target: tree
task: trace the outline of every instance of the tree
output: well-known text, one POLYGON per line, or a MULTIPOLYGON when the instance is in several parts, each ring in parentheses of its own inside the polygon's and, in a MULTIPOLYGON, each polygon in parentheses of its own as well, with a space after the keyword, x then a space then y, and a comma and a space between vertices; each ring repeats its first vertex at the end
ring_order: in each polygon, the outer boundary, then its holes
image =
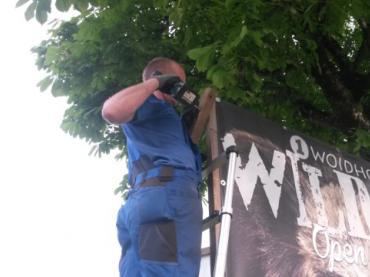
MULTIPOLYGON (((51 30, 49 38, 33 49, 37 56, 37 66, 49 75, 38 84, 43 92, 50 85, 53 96, 66 96, 71 105, 65 112, 62 128, 71 135, 83 138, 94 146, 94 151, 99 154, 106 153, 117 147, 125 152, 124 142, 117 127, 106 125, 100 117, 101 106, 105 99, 121 88, 139 81, 141 70, 147 61, 155 56, 166 56, 175 58, 185 65, 191 86, 196 90, 212 85, 216 87, 224 100, 253 110, 285 126, 325 141, 353 153, 369 158, 370 140, 370 2, 366 0, 224 0, 154 0, 55 0, 55 7, 60 11, 75 9, 81 13, 67 22, 60 22, 51 30)), ((51 9, 51 0, 19 0, 17 6, 28 4, 25 14, 27 20, 35 18, 41 23, 46 22, 51 9)))

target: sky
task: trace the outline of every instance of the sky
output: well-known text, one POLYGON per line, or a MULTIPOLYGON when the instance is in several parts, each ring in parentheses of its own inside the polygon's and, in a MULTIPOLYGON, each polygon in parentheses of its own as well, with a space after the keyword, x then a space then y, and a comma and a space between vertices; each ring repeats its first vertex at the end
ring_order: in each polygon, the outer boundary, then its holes
POLYGON ((113 194, 125 170, 123 162, 116 162, 112 156, 101 158, 93 157, 88 155, 91 146, 81 140, 69 136, 60 129, 63 113, 67 105, 64 98, 53 98, 49 92, 41 93, 36 86, 45 74, 36 70, 35 57, 29 50, 46 37, 45 29, 35 21, 27 22, 23 16, 24 9, 15 9, 15 1, 0 1, 0 24, 2 38, 0 44, 1 96, 0 111, 0 263, 0 276, 9 277, 31 276, 43 277, 118 276, 118 262, 120 251, 116 238, 115 219, 122 198, 113 194))
POLYGON ((86 142, 69 136, 60 129, 64 111, 67 106, 65 98, 53 98, 48 90, 41 93, 36 85, 45 75, 37 70, 35 63, 36 56, 32 55, 30 49, 46 37, 46 27, 34 21, 27 22, 24 17, 24 8, 15 9, 15 0, 0 1, 0 29, 2 37, 0 45, 0 82, 2 94, 0 108, 0 276, 9 277, 29 276, 34 277, 79 277, 83 276, 96 277, 118 276, 118 264, 120 249, 117 241, 115 223, 117 211, 122 203, 120 196, 114 195, 114 190, 118 185, 126 169, 123 161, 116 161, 112 155, 100 158, 88 155, 91 147, 86 142))

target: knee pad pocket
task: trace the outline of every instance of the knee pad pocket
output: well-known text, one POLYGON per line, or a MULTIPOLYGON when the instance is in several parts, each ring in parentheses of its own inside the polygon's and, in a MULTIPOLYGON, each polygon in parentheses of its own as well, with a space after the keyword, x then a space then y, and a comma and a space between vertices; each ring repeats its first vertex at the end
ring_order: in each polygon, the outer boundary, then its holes
POLYGON ((161 220, 163 221, 142 224, 140 225, 139 242, 139 254, 141 259, 149 261, 177 263, 177 251, 176 228, 174 220, 161 220))

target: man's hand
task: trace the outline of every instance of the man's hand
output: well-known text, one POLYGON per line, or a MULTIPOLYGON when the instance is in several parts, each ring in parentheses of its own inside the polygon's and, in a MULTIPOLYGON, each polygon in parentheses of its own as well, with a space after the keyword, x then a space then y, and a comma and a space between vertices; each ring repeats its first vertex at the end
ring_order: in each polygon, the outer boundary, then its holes
POLYGON ((153 76, 153 78, 157 79, 159 83, 158 90, 159 90, 164 93, 169 94, 171 94, 171 90, 176 83, 181 82, 181 79, 176 75, 156 75, 158 76, 153 76))

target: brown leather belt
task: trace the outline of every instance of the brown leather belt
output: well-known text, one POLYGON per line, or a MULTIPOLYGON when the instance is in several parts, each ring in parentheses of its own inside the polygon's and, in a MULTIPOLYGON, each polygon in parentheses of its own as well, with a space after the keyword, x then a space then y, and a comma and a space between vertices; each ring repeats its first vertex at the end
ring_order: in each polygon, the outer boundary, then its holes
POLYGON ((157 176, 146 178, 145 179, 146 172, 140 174, 144 174, 144 177, 142 177, 143 181, 139 182, 140 183, 134 185, 134 187, 139 187, 158 186, 164 186, 164 182, 165 183, 172 180, 174 171, 173 167, 165 166, 161 166, 160 170, 159 171, 159 175, 157 176))

